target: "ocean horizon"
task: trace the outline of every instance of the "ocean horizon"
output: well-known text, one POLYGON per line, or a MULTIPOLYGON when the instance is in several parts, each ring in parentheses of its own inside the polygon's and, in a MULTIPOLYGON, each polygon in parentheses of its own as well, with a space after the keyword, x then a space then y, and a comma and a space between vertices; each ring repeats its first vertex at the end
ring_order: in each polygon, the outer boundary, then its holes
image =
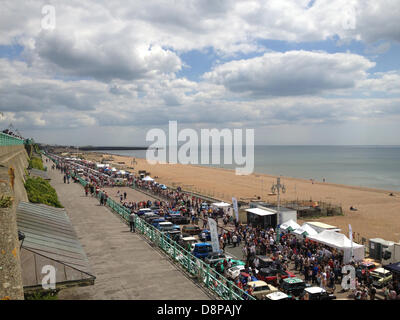
MULTIPOLYGON (((331 183, 365 187, 396 191, 400 191, 400 145, 275 145, 255 145, 254 150, 254 173, 266 174, 278 176, 280 175, 288 177, 319 181, 324 181, 331 183)), ((146 150, 96 150, 96 152, 107 153, 146 159, 146 150)), ((224 164, 223 147, 220 147, 221 165, 212 164, 206 165, 198 163, 200 165, 230 169, 234 169, 238 166, 231 164, 224 164)), ((209 148, 210 158, 213 152, 219 151, 209 148)), ((198 150, 200 160, 201 149, 198 150)), ((166 152, 168 156, 168 146, 166 152)))

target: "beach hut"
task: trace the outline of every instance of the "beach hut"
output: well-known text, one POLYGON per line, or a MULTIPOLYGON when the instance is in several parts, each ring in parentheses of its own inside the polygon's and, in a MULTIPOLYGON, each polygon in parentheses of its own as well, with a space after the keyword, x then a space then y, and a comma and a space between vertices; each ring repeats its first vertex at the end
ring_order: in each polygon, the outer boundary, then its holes
POLYGON ((306 237, 311 240, 328 246, 343 251, 343 262, 346 264, 350 262, 352 257, 351 256, 351 251, 353 251, 354 261, 362 261, 365 256, 364 245, 360 245, 354 242, 352 243, 350 239, 348 239, 345 235, 335 231, 331 230, 326 230, 316 235, 306 237))
POLYGON ((300 225, 296 223, 296 222, 292 220, 289 220, 284 223, 280 225, 280 229, 286 231, 286 232, 290 232, 295 230, 301 227, 300 226, 300 225))

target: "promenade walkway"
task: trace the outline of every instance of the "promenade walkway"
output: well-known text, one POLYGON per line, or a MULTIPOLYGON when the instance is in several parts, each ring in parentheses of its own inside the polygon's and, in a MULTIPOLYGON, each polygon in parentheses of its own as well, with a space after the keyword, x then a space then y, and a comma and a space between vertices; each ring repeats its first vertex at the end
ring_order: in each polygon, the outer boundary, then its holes
MULTIPOLYGON (((164 255, 154 249, 138 235, 129 232, 129 227, 125 224, 107 208, 99 205, 98 201, 91 197, 85 197, 83 188, 77 183, 64 184, 61 173, 52 169, 48 166, 52 185, 57 191, 60 201, 66 209, 83 247, 87 255, 93 271, 96 277, 95 286, 65 289, 59 293, 59 299, 122 299, 163 300, 210 299, 205 293, 173 265, 169 261, 164 255)), ((143 198, 143 194, 137 194, 137 198, 143 198)))

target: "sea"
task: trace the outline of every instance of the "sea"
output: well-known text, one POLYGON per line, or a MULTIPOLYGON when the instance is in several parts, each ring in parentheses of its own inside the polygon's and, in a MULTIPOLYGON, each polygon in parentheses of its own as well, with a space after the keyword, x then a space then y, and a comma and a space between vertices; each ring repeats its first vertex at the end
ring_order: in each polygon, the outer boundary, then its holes
MULTIPOLYGON (((263 173, 273 175, 315 180, 333 183, 389 190, 400 191, 400 146, 277 146, 259 146, 254 146, 254 173, 263 173)), ((132 151, 122 150, 105 151, 99 150, 96 152, 102 152, 141 158, 146 158, 146 150, 136 150, 132 151)), ((221 164, 210 164, 209 166, 233 169, 240 166, 233 164, 224 164, 223 150, 221 146, 221 164)), ((211 159, 212 153, 219 150, 210 148, 209 153, 211 159)), ((242 150, 244 157, 246 150, 242 150)), ((198 150, 199 156, 202 150, 198 150)))

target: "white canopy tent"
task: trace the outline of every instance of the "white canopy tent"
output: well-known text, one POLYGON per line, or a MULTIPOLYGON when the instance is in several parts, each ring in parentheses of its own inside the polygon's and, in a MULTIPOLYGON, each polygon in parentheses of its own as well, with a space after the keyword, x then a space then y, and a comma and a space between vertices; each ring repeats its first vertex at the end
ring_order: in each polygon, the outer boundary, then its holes
POLYGON ((217 203, 212 203, 211 205, 215 207, 222 208, 226 208, 231 206, 231 204, 223 202, 219 202, 217 203))
POLYGON ((314 236, 318 234, 318 232, 310 226, 307 224, 303 224, 301 227, 293 231, 293 233, 297 238, 301 238, 303 235, 308 236, 314 236))
POLYGON ((300 228, 300 225, 296 223, 296 222, 291 219, 285 222, 286 223, 281 224, 279 228, 282 230, 287 231, 292 231, 297 229, 300 228))
POLYGON ((143 178, 142 181, 154 181, 154 179, 149 176, 147 176, 143 178))
MULTIPOLYGON (((345 235, 338 232, 327 230, 315 235, 311 236, 307 236, 308 239, 324 244, 330 247, 335 248, 339 250, 342 250, 344 255, 343 258, 345 264, 350 262, 352 257, 351 256, 351 241, 345 235)), ((360 261, 364 259, 365 255, 364 246, 353 242, 353 255, 355 261, 360 261)))

